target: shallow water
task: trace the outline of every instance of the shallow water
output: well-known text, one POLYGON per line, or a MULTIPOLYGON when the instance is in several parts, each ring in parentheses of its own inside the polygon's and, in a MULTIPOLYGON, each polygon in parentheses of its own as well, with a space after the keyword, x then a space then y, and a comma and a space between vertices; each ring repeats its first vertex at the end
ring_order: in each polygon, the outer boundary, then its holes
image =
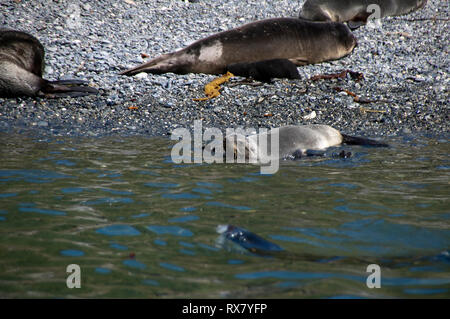
POLYGON ((169 159, 171 142, 167 139, 137 137, 73 138, 38 139, 26 136, 0 133, 0 297, 35 297, 212 298, 299 298, 450 297, 450 269, 449 144, 447 138, 422 138, 400 137, 389 140, 391 148, 344 147, 354 155, 346 160, 329 156, 283 162, 277 175, 260 175, 258 166, 237 164, 175 164, 169 159), (232 224, 246 229, 281 247, 284 251, 262 256, 217 246, 217 225, 232 224), (366 284, 368 265, 374 263, 381 267, 381 288, 369 289, 366 284), (81 269, 81 288, 68 289, 66 266, 77 263, 81 269))

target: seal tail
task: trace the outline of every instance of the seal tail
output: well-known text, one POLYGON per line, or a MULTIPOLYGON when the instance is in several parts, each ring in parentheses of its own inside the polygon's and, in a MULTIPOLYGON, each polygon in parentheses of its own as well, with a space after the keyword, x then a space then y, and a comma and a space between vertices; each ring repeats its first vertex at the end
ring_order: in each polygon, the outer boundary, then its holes
POLYGON ((52 97, 56 98, 61 97, 79 97, 86 96, 92 94, 99 94, 98 90, 92 87, 87 86, 87 82, 82 80, 58 80, 56 81, 47 81, 41 89, 42 92, 48 97, 52 97))
POLYGON ((175 72, 174 66, 176 65, 172 59, 173 53, 168 53, 155 58, 147 62, 130 69, 128 69, 119 73, 121 75, 133 76, 139 73, 144 72, 155 74, 160 74, 170 72, 175 72))
POLYGON ((350 145, 361 145, 365 146, 382 147, 388 147, 389 145, 375 140, 361 137, 350 136, 345 134, 341 134, 343 138, 343 142, 342 143, 350 145))

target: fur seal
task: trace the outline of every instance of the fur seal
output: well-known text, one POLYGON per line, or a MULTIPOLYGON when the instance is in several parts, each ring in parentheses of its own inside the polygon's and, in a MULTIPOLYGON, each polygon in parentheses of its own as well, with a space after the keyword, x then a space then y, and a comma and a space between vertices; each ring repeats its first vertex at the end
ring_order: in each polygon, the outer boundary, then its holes
POLYGON ((74 80, 48 81, 42 78, 44 66, 44 47, 35 37, 25 32, 8 29, 0 28, 0 97, 7 97, 30 96, 62 97, 69 96, 75 97, 99 93, 96 89, 86 86, 79 86, 86 81, 74 80))
POLYGON ((350 30, 345 24, 332 22, 328 23, 312 22, 294 18, 274 18, 254 22, 226 31, 218 33, 197 41, 183 49, 178 51, 162 55, 134 68, 123 71, 119 74, 131 76, 141 72, 160 74, 169 72, 181 74, 192 73, 224 74, 228 65, 242 62, 246 63, 274 59, 288 59, 296 65, 312 64, 341 58, 351 53, 357 42, 350 30))
POLYGON ((284 251, 284 249, 278 245, 267 240, 254 233, 253 233, 246 229, 232 225, 218 225, 216 230, 220 235, 216 241, 216 246, 220 247, 227 250, 239 252, 246 254, 249 253, 264 256, 271 253, 284 251))
MULTIPOLYGON (((320 151, 333 146, 337 146, 341 144, 354 145, 361 145, 379 147, 387 147, 387 144, 374 140, 361 137, 350 136, 342 133, 328 125, 313 124, 309 125, 289 125, 278 128, 279 140, 279 158, 295 159, 308 154, 308 151, 320 151)), ((236 158, 237 151, 245 151, 245 159, 251 158, 258 159, 265 158, 266 154, 261 152, 258 146, 258 142, 263 138, 267 141, 267 149, 270 149, 271 138, 272 130, 264 133, 255 134, 245 137, 235 133, 229 135, 224 138, 224 145, 225 149, 231 148, 234 152, 236 158)))
POLYGON ((272 60, 267 60, 249 63, 237 63, 226 66, 228 71, 237 76, 250 77, 256 80, 264 82, 270 82, 272 78, 300 79, 300 76, 297 67, 294 63, 289 60, 285 59, 270 59, 272 60))
POLYGON ((380 18, 388 16, 396 16, 410 13, 423 7, 427 2, 427 0, 341 0, 337 1, 333 0, 306 0, 301 10, 299 18, 303 19, 315 21, 353 22, 356 23, 367 23, 368 18, 373 14, 373 11, 367 12, 369 5, 378 5, 380 9, 380 18))

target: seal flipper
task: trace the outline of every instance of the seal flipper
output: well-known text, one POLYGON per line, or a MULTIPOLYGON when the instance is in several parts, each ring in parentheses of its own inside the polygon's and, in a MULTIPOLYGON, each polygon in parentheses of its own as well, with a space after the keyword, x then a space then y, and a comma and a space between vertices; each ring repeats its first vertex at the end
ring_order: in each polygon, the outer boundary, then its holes
POLYGON ((308 149, 306 150, 298 149, 291 154, 284 157, 284 159, 291 160, 297 160, 301 159, 305 157, 322 157, 326 156, 326 152, 322 150, 318 150, 308 149))
POLYGON ((378 141, 366 138, 361 137, 357 137, 351 136, 344 134, 341 133, 343 139, 342 143, 350 145, 361 145, 365 146, 382 147, 389 147, 389 145, 378 141))
POLYGON ((88 83, 88 81, 75 79, 68 79, 66 80, 59 80, 51 81, 47 80, 48 82, 52 84, 65 85, 87 85, 88 83))
POLYGON ((45 80, 45 82, 42 87, 40 91, 48 98, 68 97, 79 97, 86 96, 92 94, 97 94, 99 93, 97 89, 87 86, 83 86, 83 84, 86 84, 86 81, 78 80, 65 80, 49 81, 45 80))
POLYGON ((372 15, 372 12, 368 12, 367 11, 363 12, 360 12, 349 21, 347 23, 348 27, 352 30, 355 30, 362 26, 367 24, 368 22, 369 17, 372 15))
POLYGON ((366 24, 366 22, 360 21, 349 21, 347 24, 350 29, 351 30, 353 31, 366 24))

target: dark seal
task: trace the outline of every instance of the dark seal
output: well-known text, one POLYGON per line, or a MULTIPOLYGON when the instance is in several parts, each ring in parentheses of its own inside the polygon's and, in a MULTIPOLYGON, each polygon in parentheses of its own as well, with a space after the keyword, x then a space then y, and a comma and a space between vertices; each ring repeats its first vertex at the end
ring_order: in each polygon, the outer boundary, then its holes
POLYGON ((285 59, 274 59, 270 60, 267 60, 249 63, 237 63, 226 66, 228 71, 235 75, 245 77, 264 82, 270 82, 274 78, 300 79, 300 76, 297 67, 294 63, 289 60, 285 59))
POLYGON ((35 37, 25 32, 0 28, 0 97, 7 97, 30 96, 30 97, 43 96, 53 98, 70 96, 75 97, 99 93, 96 89, 86 86, 81 86, 86 82, 78 80, 49 81, 42 78, 44 67, 44 47, 35 37))

